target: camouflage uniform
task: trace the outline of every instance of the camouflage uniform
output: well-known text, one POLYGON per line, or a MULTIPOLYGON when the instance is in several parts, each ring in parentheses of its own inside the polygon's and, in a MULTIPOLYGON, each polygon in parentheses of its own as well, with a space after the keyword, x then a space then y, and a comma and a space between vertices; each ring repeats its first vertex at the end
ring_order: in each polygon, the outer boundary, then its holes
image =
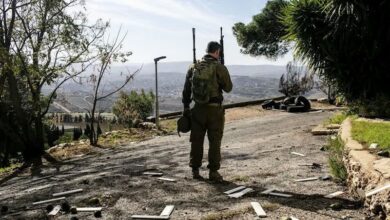
MULTIPOLYGON (((209 139, 209 147, 208 158, 209 162, 208 167, 211 171, 217 171, 220 167, 221 156, 220 151, 221 142, 224 128, 224 110, 222 104, 223 99, 222 90, 229 93, 232 89, 232 84, 229 73, 226 67, 218 62, 218 60, 209 55, 205 55, 200 62, 207 65, 214 64, 216 65, 216 79, 217 93, 215 97, 210 97, 209 103, 205 104, 200 104, 195 102, 194 106, 191 110, 191 129, 190 140, 191 144, 190 161, 190 166, 193 170, 197 170, 202 164, 204 138, 207 131, 208 141, 209 139)), ((182 101, 185 108, 189 108, 192 98, 191 88, 192 86, 191 82, 194 65, 191 65, 187 73, 183 93, 183 97, 182 101)))

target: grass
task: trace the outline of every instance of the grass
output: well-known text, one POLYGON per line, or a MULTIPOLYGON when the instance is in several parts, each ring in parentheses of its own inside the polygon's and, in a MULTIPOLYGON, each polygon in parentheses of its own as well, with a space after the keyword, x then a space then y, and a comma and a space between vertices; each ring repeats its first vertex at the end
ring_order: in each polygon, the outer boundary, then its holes
POLYGON ((380 149, 390 151, 390 123, 373 122, 361 121, 352 121, 352 135, 353 139, 367 146, 368 146, 373 143, 377 143, 378 144, 380 149))
POLYGON ((3 176, 7 174, 12 172, 14 169, 18 168, 23 164, 19 163, 14 163, 9 166, 7 167, 0 168, 0 176, 3 176))
POLYGON ((347 171, 343 162, 344 144, 340 137, 339 137, 335 139, 329 139, 328 146, 329 156, 328 160, 332 176, 334 177, 336 181, 341 182, 345 182, 345 181, 347 177, 347 171))
POLYGON ((341 124, 348 116, 349 115, 345 112, 340 112, 342 113, 338 113, 332 116, 332 117, 325 121, 325 125, 336 124, 341 124))

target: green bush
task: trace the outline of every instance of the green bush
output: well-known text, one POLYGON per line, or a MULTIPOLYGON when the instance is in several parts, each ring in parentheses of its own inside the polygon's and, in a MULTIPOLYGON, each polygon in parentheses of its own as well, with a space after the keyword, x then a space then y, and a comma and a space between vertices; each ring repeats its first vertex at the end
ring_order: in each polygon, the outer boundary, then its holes
POLYGON ((280 53, 279 46, 288 43, 293 46, 295 58, 302 60, 323 79, 335 86, 337 92, 342 94, 349 103, 356 102, 362 115, 373 116, 390 117, 390 88, 387 84, 390 80, 388 56, 390 49, 389 33, 387 23, 390 19, 390 1, 338 0, 292 0, 287 2, 273 0, 268 3, 261 13, 254 16, 252 21, 246 25, 242 23, 235 24, 233 31, 243 52, 255 56, 264 55, 268 57, 275 58, 287 52, 288 47, 280 53))
POLYGON ((325 122, 326 125, 331 124, 341 124, 348 116, 346 112, 340 112, 335 114, 325 122))
POLYGON ((343 162, 344 144, 340 137, 339 137, 335 139, 330 138, 329 141, 328 146, 329 156, 328 160, 331 172, 336 181, 344 182, 346 180, 347 176, 347 171, 343 162))
POLYGON ((72 142, 73 138, 73 132, 66 132, 65 130, 65 134, 61 136, 58 140, 59 141, 54 142, 57 144, 64 143, 68 143, 72 142))
POLYGON ((112 110, 120 122, 125 123, 128 127, 132 127, 136 124, 135 122, 140 120, 144 120, 152 113, 153 109, 153 105, 155 98, 154 94, 151 92, 146 93, 143 89, 138 94, 136 91, 132 91, 128 94, 121 92, 118 99, 115 103, 112 110))
POLYGON ((355 112, 361 116, 370 118, 375 117, 389 118, 390 116, 390 99, 384 96, 376 96, 378 97, 368 100, 363 100, 357 101, 352 104, 355 110, 355 112))

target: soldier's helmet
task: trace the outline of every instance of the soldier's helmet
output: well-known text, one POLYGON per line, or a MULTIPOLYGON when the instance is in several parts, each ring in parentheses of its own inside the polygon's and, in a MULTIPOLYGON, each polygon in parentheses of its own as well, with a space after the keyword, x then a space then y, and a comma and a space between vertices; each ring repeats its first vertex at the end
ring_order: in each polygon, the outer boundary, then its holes
POLYGON ((178 133, 183 132, 181 133, 186 133, 190 131, 191 129, 191 125, 190 118, 186 117, 187 116, 182 116, 177 122, 177 129, 178 133))

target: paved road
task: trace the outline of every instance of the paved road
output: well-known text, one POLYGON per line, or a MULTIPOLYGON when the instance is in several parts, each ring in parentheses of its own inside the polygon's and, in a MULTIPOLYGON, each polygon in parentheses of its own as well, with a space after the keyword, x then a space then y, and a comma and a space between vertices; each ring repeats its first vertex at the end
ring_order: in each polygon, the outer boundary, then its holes
MULTIPOLYGON (((268 219, 279 219, 284 216, 292 216, 302 219, 339 219, 347 217, 354 219, 364 219, 364 214, 359 204, 346 195, 333 199, 327 199, 322 196, 341 190, 346 190, 344 186, 339 185, 331 181, 317 181, 298 183, 292 180, 297 179, 325 175, 329 173, 327 162, 327 153, 319 150, 326 142, 326 137, 316 137, 307 132, 332 114, 327 112, 296 114, 274 112, 260 117, 253 117, 226 123, 222 149, 223 159, 221 173, 226 181, 222 184, 214 184, 207 181, 195 181, 190 178, 190 170, 187 165, 189 152, 188 135, 178 137, 174 135, 159 137, 143 142, 128 145, 112 150, 101 150, 98 154, 72 160, 57 169, 53 167, 45 167, 40 177, 21 176, 10 181, 0 188, 0 200, 12 209, 26 205, 30 208, 31 201, 50 198, 51 193, 78 188, 83 188, 85 192, 68 197, 68 201, 73 205, 82 206, 89 206, 88 202, 90 198, 97 197, 104 208, 103 215, 104 219, 129 219, 132 214, 141 214, 158 215, 168 203, 176 206, 170 219, 255 219, 255 214, 250 205, 250 201, 257 201, 263 206, 268 215, 268 219), (230 199, 222 193, 239 185, 244 185, 256 191, 237 199, 230 199), (175 178, 177 182, 167 182, 141 175, 146 170, 163 172, 165 177, 175 178), (263 195, 259 192, 272 187, 293 197, 285 198, 263 195), (313 162, 322 164, 324 168, 314 169, 298 165, 313 162), (336 202, 343 203, 342 211, 333 211, 328 207, 336 202), (292 155, 291 152, 303 153, 305 157, 292 155)), ((22 218, 43 215, 42 209, 25 212, 18 216, 22 218)), ((77 214, 82 219, 94 219, 93 214, 77 214)), ((59 219, 69 219, 71 214, 62 214, 59 219)), ((200 173, 207 177, 207 169, 203 168, 200 173)), ((5 219, 14 219, 18 215, 13 215, 5 219)), ((207 159, 207 145, 205 155, 207 159)), ((206 158, 204 166, 208 164, 206 158)))

